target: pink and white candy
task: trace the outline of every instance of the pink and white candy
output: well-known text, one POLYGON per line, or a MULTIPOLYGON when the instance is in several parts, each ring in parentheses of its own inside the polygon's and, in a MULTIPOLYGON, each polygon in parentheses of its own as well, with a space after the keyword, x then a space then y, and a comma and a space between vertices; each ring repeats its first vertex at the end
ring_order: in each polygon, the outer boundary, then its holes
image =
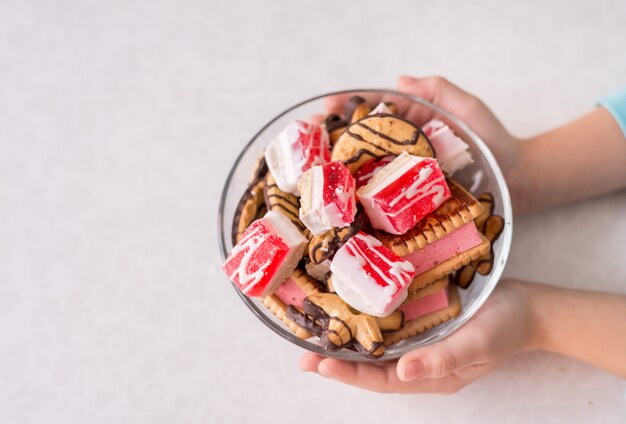
POLYGON ((384 167, 364 186, 357 190, 357 196, 374 228, 383 230, 389 233, 399 235, 403 234, 413 227, 420 220, 440 206, 451 194, 442 172, 436 160, 431 158, 413 156, 404 152, 384 167))
POLYGON ((359 232, 345 243, 336 253, 331 263, 332 283, 337 294, 348 304, 359 311, 375 316, 383 317, 389 315, 406 299, 408 288, 414 276, 414 266, 409 262, 404 260, 382 244, 379 240, 372 236, 359 232))
POLYGON ((300 219, 314 235, 320 235, 335 227, 347 227, 353 222, 356 214, 355 185, 355 180, 346 166, 337 160, 321 166, 314 166, 303 174, 298 183, 299 190, 301 194, 301 204, 299 212, 300 219))
POLYGON ((302 257, 308 241, 291 221, 281 213, 276 211, 269 211, 264 217, 255 221, 247 228, 239 242, 235 245, 222 266, 223 270, 234 284, 246 295, 252 297, 261 297, 273 293, 293 272, 302 257))
POLYGON ((376 157, 366 162, 355 172, 354 176, 356 183, 357 189, 369 182, 369 180, 388 164, 394 160, 396 156, 392 155, 388 155, 386 156, 376 157))
POLYGON ((453 131, 444 122, 434 119, 424 125, 423 130, 429 139, 436 153, 438 161, 443 171, 451 175, 473 162, 471 155, 468 150, 470 146, 455 135, 453 131))
POLYGON ((296 120, 288 125, 268 146, 264 155, 268 166, 279 188, 286 192, 299 195, 297 184, 298 180, 303 173, 310 168, 317 165, 322 165, 330 161, 330 150, 329 137, 325 128, 304 121, 296 120))

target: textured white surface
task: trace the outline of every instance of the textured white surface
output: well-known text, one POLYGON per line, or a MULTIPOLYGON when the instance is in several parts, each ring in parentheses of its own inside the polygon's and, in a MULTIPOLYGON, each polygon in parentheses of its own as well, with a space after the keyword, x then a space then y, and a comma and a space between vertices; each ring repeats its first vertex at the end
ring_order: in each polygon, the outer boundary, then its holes
MULTIPOLYGON (((623 422, 626 412, 623 380, 562 357, 538 353, 520 356, 487 377, 453 396, 385 396, 364 392, 297 370, 299 350, 272 334, 248 312, 220 272, 216 230, 217 199, 231 161, 250 136, 274 114, 305 97, 336 89, 370 86, 393 86, 397 74, 442 74, 483 98, 515 133, 528 136, 588 111, 597 97, 626 84, 626 59, 624 55, 626 4, 622 0, 587 2, 412 1, 366 2, 270 2, 117 0, 105 2, 2 0, 0 7, 0 423, 203 423, 296 422, 300 423, 377 422, 623 422)), ((508 275, 578 287, 625 292, 626 192, 517 220, 508 275)))

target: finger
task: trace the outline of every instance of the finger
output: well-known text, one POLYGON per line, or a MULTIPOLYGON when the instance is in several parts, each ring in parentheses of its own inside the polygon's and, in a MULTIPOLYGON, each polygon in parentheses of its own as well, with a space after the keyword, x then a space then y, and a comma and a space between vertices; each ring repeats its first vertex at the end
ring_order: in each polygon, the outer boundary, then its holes
POLYGON ((395 362, 380 366, 368 363, 360 363, 344 361, 330 358, 326 358, 319 363, 319 373, 324 376, 357 387, 367 390, 382 393, 453 393, 465 386, 467 382, 455 375, 449 375, 443 378, 431 378, 405 382, 399 380, 395 370, 395 362))
POLYGON ((325 121, 326 117, 326 115, 319 114, 315 114, 310 116, 309 117, 308 122, 315 125, 320 125, 325 121))
POLYGON ((319 363, 326 357, 321 355, 309 352, 302 355, 299 361, 299 365, 301 370, 308 372, 317 372, 319 363))
POLYGON ((479 100, 476 97, 468 93, 441 76, 418 78, 402 76, 398 79, 397 86, 400 91, 420 97, 445 109, 453 109, 458 105, 466 104, 472 102, 479 100))
POLYGON ((395 363, 390 363, 383 366, 379 366, 362 362, 355 362, 343 361, 332 358, 327 358, 319 363, 318 372, 322 375, 326 377, 332 378, 346 384, 372 391, 384 393, 385 392, 398 391, 403 383, 398 379, 395 370, 395 363))
POLYGON ((443 341, 409 352, 401 357, 398 362, 397 371, 398 376, 401 381, 408 381, 418 378, 441 378, 451 374, 460 369, 486 361, 485 337, 479 328, 474 328, 469 324, 443 341))
MULTIPOLYGON (((460 88, 442 77, 437 76, 433 77, 417 78, 404 76, 399 78, 397 83, 399 91, 405 92, 422 98, 448 111, 453 113, 462 119, 467 121, 476 113, 476 109, 480 108, 483 113, 489 111, 478 98, 460 88)), ((431 109, 422 107, 419 104, 411 107, 407 113, 407 119, 423 124, 429 120, 434 118, 438 118, 437 114, 431 109)))

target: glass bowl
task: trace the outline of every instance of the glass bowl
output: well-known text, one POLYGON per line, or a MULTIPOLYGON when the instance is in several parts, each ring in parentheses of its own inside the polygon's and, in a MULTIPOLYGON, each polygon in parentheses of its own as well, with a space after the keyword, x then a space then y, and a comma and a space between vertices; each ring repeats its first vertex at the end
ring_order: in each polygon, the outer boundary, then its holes
MULTIPOLYGON (((488 147, 466 124, 450 113, 423 99, 395 91, 374 89, 361 89, 330 93, 314 97, 292 106, 268 122, 245 146, 235 161, 225 182, 220 201, 218 217, 218 237, 223 261, 232 248, 231 233, 232 222, 239 200, 249 184, 251 170, 267 145, 292 121, 298 119, 305 120, 314 115, 324 114, 329 99, 347 98, 357 94, 368 99, 382 99, 396 103, 403 110, 411 111, 409 118, 422 116, 426 113, 432 114, 450 126, 468 145, 475 162, 453 176, 475 195, 488 191, 493 195, 495 203, 494 213, 503 217, 505 223, 503 231, 493 246, 494 265, 490 274, 483 276, 477 273, 468 289, 458 289, 461 298, 462 310, 458 316, 427 331, 387 347, 383 356, 378 359, 368 359, 358 352, 346 349, 335 352, 326 351, 319 345, 317 336, 307 340, 298 338, 257 299, 245 296, 235 285, 231 283, 245 305, 270 329, 285 339, 307 350, 330 357, 353 361, 376 361, 396 359, 408 351, 439 341, 450 335, 471 318, 485 302, 497 284, 503 272, 509 253, 512 235, 512 211, 508 189, 500 169, 488 147)), ((421 126, 425 122, 415 122, 421 126)))

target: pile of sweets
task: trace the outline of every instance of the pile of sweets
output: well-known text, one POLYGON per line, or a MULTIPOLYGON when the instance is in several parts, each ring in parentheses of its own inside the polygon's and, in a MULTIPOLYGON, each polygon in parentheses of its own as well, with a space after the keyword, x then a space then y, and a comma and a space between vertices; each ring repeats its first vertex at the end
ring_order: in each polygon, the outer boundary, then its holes
POLYGON ((319 125, 298 120, 289 124, 266 149, 256 166, 249 186, 240 201, 233 223, 233 248, 222 267, 233 283, 247 296, 256 297, 300 338, 319 337, 320 344, 330 352, 349 347, 370 358, 380 358, 388 346, 425 331, 458 315, 462 307, 455 284, 466 289, 477 272, 486 276, 493 267, 492 243, 503 230, 503 218, 493 215, 493 198, 488 193, 475 198, 450 176, 472 162, 468 147, 446 124, 437 120, 430 121, 421 128, 399 116, 395 104, 381 103, 372 110, 364 99, 354 95, 345 105, 344 116, 330 115, 319 125))

